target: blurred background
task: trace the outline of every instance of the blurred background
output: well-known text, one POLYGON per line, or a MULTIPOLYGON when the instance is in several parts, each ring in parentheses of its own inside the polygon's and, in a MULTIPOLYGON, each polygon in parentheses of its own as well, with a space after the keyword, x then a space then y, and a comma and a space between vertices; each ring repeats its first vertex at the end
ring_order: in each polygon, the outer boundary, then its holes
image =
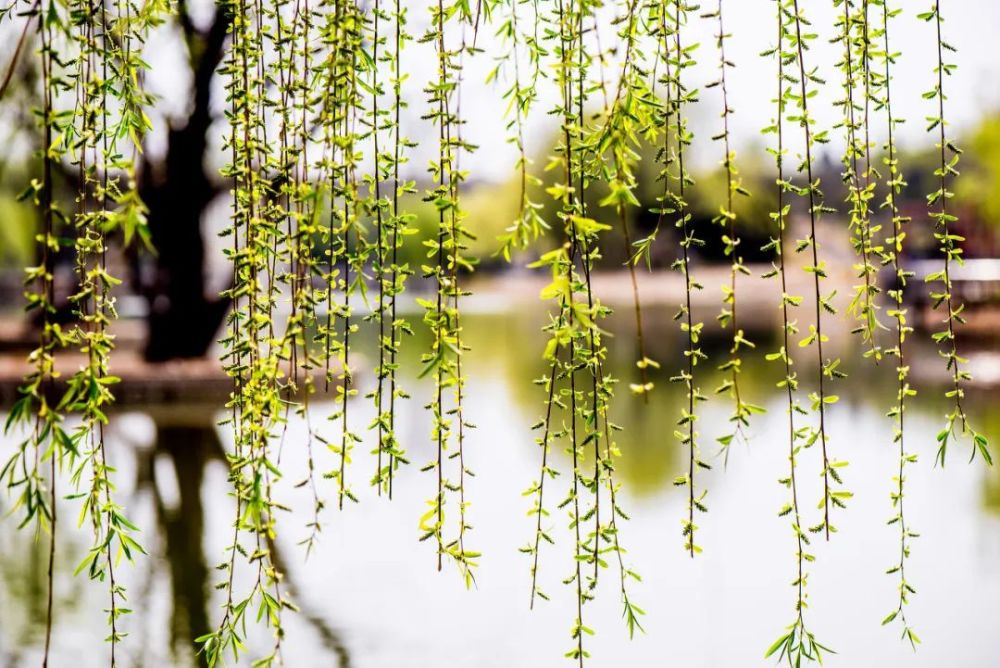
MULTIPOLYGON (((456 573, 435 573, 433 545, 417 543, 419 517, 435 482, 417 470, 431 456, 428 379, 416 378, 430 339, 413 298, 434 289, 413 279, 403 306, 416 331, 403 349, 402 384, 413 396, 400 407, 400 438, 416 465, 403 470, 391 505, 361 484, 375 471, 370 433, 351 464, 361 504, 325 513, 319 548, 307 559, 298 543, 306 535, 312 504, 295 484, 304 476, 306 425, 293 418, 284 437, 282 502, 294 509, 282 518, 277 555, 301 614, 288 616, 287 665, 371 668, 553 666, 569 648, 574 601, 560 582, 573 569, 562 515, 553 511, 557 548, 543 548, 541 578, 551 599, 528 614, 529 562, 518 550, 533 535, 529 501, 520 495, 537 474, 539 452, 530 427, 539 417, 546 310, 537 293, 547 280, 524 265, 562 241, 554 232, 506 264, 496 240, 518 215, 519 191, 499 83, 485 84, 498 48, 494 37, 482 34, 483 53, 466 62, 461 101, 465 138, 480 148, 460 159, 471 175, 462 192, 478 264, 465 310, 470 418, 479 427, 470 436, 472 547, 484 552, 476 590, 466 593, 456 573)), ((771 258, 758 250, 774 233, 767 214, 777 206, 773 164, 760 131, 773 117, 774 64, 758 54, 773 46, 772 2, 743 0, 726 4, 733 69, 729 89, 737 167, 752 197, 738 201, 740 249, 754 276, 740 280, 747 332, 759 354, 745 355, 742 382, 750 400, 769 409, 752 423, 751 438, 706 475, 710 513, 701 520, 705 555, 692 562, 682 550, 683 491, 671 485, 686 455, 671 434, 685 398, 668 380, 681 365, 683 343, 673 318, 684 281, 668 269, 678 249, 673 230, 661 230, 649 267, 638 272, 648 355, 662 364, 649 405, 627 391, 638 358, 624 240, 614 224, 595 278, 596 294, 616 311, 608 321, 609 372, 620 381, 611 419, 623 426, 619 471, 631 520, 621 530, 631 563, 643 576, 632 597, 647 611, 646 634, 627 640, 611 572, 601 582, 602 595, 586 609, 594 667, 674 665, 696 668, 769 665, 762 653, 793 616, 794 541, 784 517, 785 415, 777 367, 762 357, 780 345, 780 290, 761 277, 771 258)), ((229 23, 210 0, 189 0, 148 40, 148 88, 158 96, 138 178, 155 252, 113 244, 110 273, 121 277, 111 372, 122 377, 108 435, 120 500, 140 527, 149 556, 124 570, 131 602, 124 665, 197 666, 192 639, 212 629, 220 602, 215 569, 232 512, 226 477, 227 430, 217 425, 230 385, 216 362, 230 269, 217 238, 229 212, 229 185, 220 176, 225 99, 218 69, 229 23)), ((909 475, 908 515, 920 534, 907 572, 918 591, 908 616, 925 643, 916 654, 879 622, 895 605, 895 580, 883 574, 898 552, 889 496, 897 459, 887 412, 895 400, 895 369, 864 361, 848 315, 830 321, 831 354, 842 356, 846 373, 829 426, 835 457, 851 460, 846 484, 856 495, 833 542, 817 546, 810 584, 810 627, 835 651, 829 666, 995 667, 994 639, 1000 631, 1000 472, 966 464, 959 448, 944 469, 933 467, 936 434, 945 418, 950 377, 930 338, 942 315, 929 309, 926 285, 915 281, 905 297, 916 329, 908 353, 917 394, 907 412, 910 446, 922 459, 909 475)), ((969 320, 958 341, 975 379, 967 388, 969 419, 995 441, 1000 438, 1000 67, 992 47, 1000 17, 995 0, 965 0, 947 9, 946 38, 958 47, 956 72, 947 82, 949 130, 964 150, 954 203, 968 263, 953 276, 969 320)), ((22 56, 0 108, 0 418, 13 399, 38 325, 23 314, 23 267, 36 263, 37 210, 16 198, 36 172, 38 70, 32 58, 22 56)), ((924 196, 934 190, 935 147, 923 120, 935 112, 921 94, 933 86, 934 34, 907 2, 892 30, 900 56, 892 89, 896 112, 907 120, 897 136, 906 186, 900 210, 912 218, 903 264, 929 274, 938 263, 924 196)), ((707 89, 688 111, 694 138, 692 209, 706 243, 693 260, 694 277, 705 286, 693 306, 706 325, 705 351, 721 363, 730 341, 715 321, 730 266, 712 220, 726 191, 720 143, 719 89, 707 89)), ((45 545, 8 516, 0 526, 0 666, 38 665, 45 624, 45 545)), ((107 665, 102 586, 71 574, 87 546, 70 526, 61 526, 53 665, 107 665)), ((404 133, 420 143, 405 169, 422 191, 434 136, 422 117, 430 59, 413 43, 404 133)), ((820 38, 808 56, 831 83, 820 90, 812 113, 822 129, 839 123, 831 4, 806 3, 820 38)), ((845 216, 831 213, 818 231, 842 313, 857 279, 845 216)), ((528 146, 540 184, 533 199, 546 203, 544 165, 556 142, 551 82, 543 83, 528 125, 528 146)), ((634 239, 653 231, 657 191, 654 151, 646 146, 630 221, 634 239)), ((832 129, 817 164, 827 203, 845 212, 840 130, 832 129)), ((692 20, 690 40, 701 42, 689 79, 706 83, 717 76, 713 21, 692 20)), ((435 213, 415 195, 409 203, 419 232, 401 258, 418 266, 437 223, 435 213)), ((726 431, 730 400, 713 395, 699 424, 707 450, 726 431)), ((61 318, 71 318, 67 297, 75 290, 70 252, 55 264, 61 318)), ((802 457, 807 513, 821 496, 818 452, 802 457)), ((371 374, 360 373, 356 431, 371 421, 371 374)), ((332 405, 318 404, 312 418, 329 441, 340 437, 332 405)), ((21 23, 0 25, 0 63, 10 62, 21 23)), ((372 358, 377 348, 371 323, 361 323, 358 351, 372 358)), ((56 179, 61 198, 72 202, 75 172, 67 167, 56 179)), ((430 15, 416 2, 410 15, 412 34, 422 35, 430 15)), ((699 383, 706 392, 722 382, 711 363, 699 383)), ((808 294, 808 275, 795 271, 792 293, 808 294)), ((795 210, 790 234, 804 236, 802 211, 795 210)), ((812 383, 805 359, 799 369, 806 392, 812 383)), ((13 432, 0 437, 0 450, 19 441, 13 432)), ((333 468, 333 454, 323 452, 318 469, 333 468)), ((807 298, 798 315, 804 328, 811 309, 807 298)), ((0 493, 0 515, 11 501, 0 493)), ((269 642, 263 631, 250 644, 269 642)))

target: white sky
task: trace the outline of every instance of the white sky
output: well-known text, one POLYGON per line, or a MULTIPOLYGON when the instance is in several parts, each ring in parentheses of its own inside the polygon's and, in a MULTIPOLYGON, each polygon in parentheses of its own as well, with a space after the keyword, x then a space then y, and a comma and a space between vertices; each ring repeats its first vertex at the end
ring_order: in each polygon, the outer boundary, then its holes
MULTIPOLYGON (((950 56, 959 69, 945 84, 949 98, 946 113, 955 134, 975 123, 985 113, 1000 107, 1000 60, 996 56, 995 41, 1000 33, 1000 0, 945 0, 945 39, 960 49, 950 56)), ((730 105, 736 110, 730 122, 739 151, 747 151, 750 143, 762 144, 760 129, 773 116, 774 61, 758 55, 774 44, 774 0, 724 0, 727 30, 732 36, 727 42, 727 56, 738 65, 728 73, 730 105)), ((462 166, 471 169, 475 178, 501 182, 511 174, 516 154, 508 141, 501 93, 509 83, 484 84, 500 47, 490 27, 480 29, 479 44, 486 51, 467 62, 462 93, 462 113, 467 121, 464 137, 481 148, 473 157, 462 157, 462 166)), ((934 24, 920 21, 915 16, 930 7, 930 0, 894 0, 893 5, 904 10, 891 24, 893 48, 902 52, 893 83, 894 112, 909 120, 899 131, 899 143, 911 146, 931 141, 924 131, 924 118, 934 112, 932 102, 920 98, 933 84, 935 57, 934 24)), ((800 3, 819 35, 806 58, 829 83, 810 106, 819 128, 830 128, 842 113, 831 104, 842 94, 834 67, 840 48, 827 42, 835 33, 833 0, 804 0, 800 3)), ((187 103, 184 57, 174 36, 160 34, 151 39, 147 55, 156 75, 150 77, 149 86, 163 98, 162 107, 168 114, 179 115, 187 103)), ((423 85, 434 72, 433 45, 421 45, 411 41, 403 63, 412 75, 406 85, 410 105, 405 132, 413 140, 424 139, 425 149, 433 151, 433 132, 418 119, 426 107, 423 85)), ((701 12, 693 12, 685 40, 702 44, 695 55, 700 64, 686 71, 689 85, 701 86, 717 77, 716 21, 696 17, 701 12)), ((545 143, 556 124, 546 113, 555 99, 551 81, 541 82, 542 92, 528 125, 528 145, 545 143)), ((717 113, 721 106, 718 88, 702 91, 702 103, 691 120, 692 129, 703 138, 717 133, 721 126, 717 113)), ((409 1, 409 33, 419 39, 431 19, 424 0, 409 1)), ((703 167, 719 161, 719 150, 696 141, 696 160, 703 167)), ((211 0, 193 1, 194 16, 200 23, 211 18, 211 0)), ((412 177, 420 177, 431 153, 421 150, 411 161, 412 177)), ((601 39, 606 49, 617 38, 610 22, 601 27, 601 39)), ((835 156, 841 152, 836 131, 828 150, 835 156)), ((223 105, 222 84, 218 81, 217 110, 223 105)), ((702 6, 715 8, 716 0, 703 0, 702 6)))

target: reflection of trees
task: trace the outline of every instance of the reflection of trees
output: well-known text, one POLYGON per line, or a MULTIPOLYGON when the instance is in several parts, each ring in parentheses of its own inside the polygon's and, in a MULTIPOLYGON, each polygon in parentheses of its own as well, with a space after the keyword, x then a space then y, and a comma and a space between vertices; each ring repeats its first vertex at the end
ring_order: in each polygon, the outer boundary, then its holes
MULTIPOLYGON (((139 475, 138 490, 145 488, 152 492, 157 523, 162 541, 160 554, 151 556, 151 562, 159 556, 169 564, 172 609, 169 639, 175 665, 204 665, 203 655, 196 655, 195 638, 213 630, 208 608, 211 584, 204 546, 206 512, 213 512, 203 504, 202 495, 206 467, 213 462, 225 463, 225 454, 215 426, 216 414, 213 407, 165 407, 150 409, 149 414, 155 425, 154 448, 144 450, 138 467, 139 475), (176 479, 177 503, 169 506, 163 494, 165 480, 158 481, 154 463, 159 457, 168 460, 176 479)), ((335 657, 338 668, 350 668, 349 655, 337 631, 321 616, 300 602, 301 618, 308 622, 324 647, 335 657)), ((275 562, 285 574, 285 585, 294 598, 297 587, 278 546, 271 545, 275 562)))
MULTIPOLYGON (((173 11, 163 13, 169 24, 157 33, 160 47, 173 56, 168 75, 153 84, 153 89, 170 90, 168 103, 178 103, 184 111, 175 116, 166 105, 149 105, 144 110, 154 117, 153 124, 165 130, 163 151, 148 141, 137 174, 139 194, 147 208, 148 227, 156 253, 143 253, 135 245, 127 251, 132 266, 130 288, 149 302, 147 357, 153 361, 205 356, 226 313, 227 302, 210 298, 205 263, 207 212, 216 197, 228 191, 211 165, 219 159, 212 128, 219 120, 219 88, 215 86, 218 67, 225 54, 231 16, 222 3, 190 3, 183 0, 171 4, 173 11), (205 22, 192 5, 218 6, 205 22), (179 44, 170 37, 180 35, 179 44)), ((40 106, 37 59, 27 56, 35 47, 24 48, 20 58, 3 62, 13 84, 5 93, 0 111, 4 119, 4 153, 0 164, 0 205, 3 215, 0 226, 0 260, 6 260, 12 245, 6 237, 31 239, 35 232, 18 228, 35 228, 34 212, 13 205, 13 196, 28 179, 22 172, 35 173, 32 159, 38 138, 33 110, 40 106)), ((55 201, 71 207, 78 189, 76 168, 66 162, 55 162, 55 201)), ((69 317, 69 306, 57 295, 61 307, 59 317, 69 317)), ((65 266, 73 264, 64 249, 58 261, 65 266)), ((163 74, 160 69, 146 71, 146 78, 156 78, 163 74)), ((1 36, 11 38, 9 20, 1 36)), ((4 2, 4 19, 13 5, 4 2)), ((72 225, 61 233, 72 237, 72 225)))
MULTIPOLYGON (((212 578, 204 545, 207 513, 219 513, 218 507, 202 502, 207 466, 225 462, 213 407, 174 407, 146 408, 155 426, 155 443, 122 448, 137 455, 137 496, 149 492, 158 531, 145 542, 152 555, 137 562, 136 569, 154 569, 147 582, 168 575, 171 600, 169 639, 174 658, 170 665, 192 665, 196 660, 192 639, 211 629, 210 603, 212 578), (156 459, 161 459, 160 474, 171 472, 176 479, 176 503, 164 495, 165 481, 157 479, 156 459)), ((649 494, 669 487, 684 451, 672 436, 684 397, 683 387, 668 380, 682 362, 683 343, 669 306, 648 308, 646 314, 648 354, 662 363, 649 406, 629 392, 628 384, 639 379, 634 363, 639 355, 631 317, 626 308, 607 322, 608 369, 619 381, 611 419, 626 429, 614 436, 624 455, 617 464, 620 477, 634 494, 649 494)), ((533 423, 541 409, 542 391, 530 382, 549 371, 540 355, 545 335, 538 330, 545 317, 540 306, 515 313, 470 315, 462 320, 467 340, 474 352, 467 357, 472 384, 498 378, 524 417, 521 425, 533 423)), ((45 617, 45 541, 36 542, 29 532, 15 532, 9 523, 0 543, 0 622, 7 645, 0 653, 0 665, 23 666, 25 655, 37 646, 45 617)), ((879 415, 890 408, 895 396, 894 366, 857 360, 849 365, 837 411, 863 406, 879 415)), ((297 618, 308 624, 331 664, 349 668, 351 659, 335 627, 329 623, 329 607, 310 608, 308 586, 295 580, 295 551, 283 554, 279 545, 273 547, 274 558, 286 574, 285 585, 303 611, 297 618)), ((780 365, 764 361, 763 354, 776 348, 774 331, 752 332, 758 350, 745 355, 741 384, 754 403, 768 404, 781 373, 780 365)), ((57 562, 59 577, 73 584, 58 602, 56 624, 71 624, 74 605, 86 605, 90 583, 84 578, 70 578, 81 548, 68 534, 59 538, 66 548, 57 562)), ((1000 433, 1000 413, 989 390, 974 386, 967 393, 966 407, 978 429, 995 437, 1000 433)), ((723 380, 715 365, 724 355, 729 336, 708 324, 702 346, 712 359, 699 367, 702 390, 709 395, 723 380)), ((948 378, 942 386, 930 379, 918 383, 919 394, 909 401, 908 415, 943 416, 949 402, 944 396, 948 378)), ((911 365, 944 365, 923 331, 908 339, 911 365)), ((1000 470, 998 466, 984 476, 983 509, 1000 515, 1000 470)), ((415 322, 415 335, 403 348, 408 369, 419 368, 419 351, 426 349, 426 328, 415 322)), ((725 428, 724 424, 700 424, 706 456, 713 454, 713 436, 725 428)), ((913 435, 924 444, 920 466, 932 466, 933 433, 913 435)), ((132 650, 151 659, 158 651, 143 644, 138 632, 132 634, 132 650)), ((811 365, 800 364, 802 398, 811 388, 811 365)), ((963 349, 996 348, 994 341, 963 340, 963 349)), ((103 615, 91 615, 86 622, 97 633, 103 632, 103 615)), ((726 397, 711 397, 710 405, 727 414, 726 397)), ((891 448, 891 424, 886 417, 885 440, 873 446, 891 448)), ((130 446, 124 434, 113 433, 117 445, 130 446)), ((963 465, 964 450, 954 450, 955 465, 963 465)), ((411 378, 406 386, 415 392, 422 382, 411 378)), ((564 457, 561 446, 553 447, 555 457, 564 457)), ((530 448, 531 434, 518 436, 530 448)))
POLYGON ((46 616, 46 550, 46 540, 30 540, 0 545, 0 598, 5 604, 0 609, 0 647, 3 651, 0 655, 3 665, 14 667, 22 665, 22 651, 43 640, 46 616), (5 639, 12 644, 8 647, 2 647, 5 639))
MULTIPOLYGON (((128 617, 131 642, 127 644, 130 665, 162 665, 162 651, 170 652, 169 666, 204 665, 193 639, 214 629, 209 611, 212 577, 205 549, 205 532, 208 515, 220 513, 218 505, 206 504, 202 495, 209 464, 225 465, 225 453, 216 428, 216 406, 165 405, 144 407, 154 426, 154 441, 148 445, 137 441, 125 430, 113 430, 108 436, 121 457, 135 457, 136 483, 134 493, 123 502, 129 507, 140 507, 150 498, 155 529, 151 525, 143 542, 149 553, 128 570, 137 577, 132 605, 137 613, 128 617), (170 603, 167 620, 147 620, 145 613, 157 608, 150 599, 164 576, 169 579, 170 603), (166 624, 169 648, 151 646, 144 634, 146 622, 166 624), (176 484, 176 498, 164 492, 176 484), (174 481, 158 478, 167 473, 174 481)), ((18 531, 8 522, 0 537, 0 666, 25 666, 25 655, 33 656, 45 636, 47 540, 36 540, 31 531, 18 531)), ((79 544, 71 522, 59 524, 59 551, 56 562, 59 595, 54 619, 57 644, 67 631, 87 630, 102 639, 106 633, 104 614, 89 614, 82 618, 74 612, 103 604, 100 588, 83 577, 72 577, 72 572, 86 548, 79 544)), ((328 622, 329 608, 313 609, 306 600, 299 600, 301 618, 318 639, 316 655, 327 654, 326 664, 344 668, 351 666, 349 653, 338 631, 328 622)), ((274 558, 285 573, 285 585, 296 600, 308 596, 298 584, 279 546, 273 546, 274 558)), ((66 516, 74 517, 79 508, 67 508, 66 516)), ((74 651, 73 647, 62 647, 59 655, 74 651)), ((213 495, 220 496, 225 491, 213 489, 213 495)), ((10 510, 3 504, 0 513, 10 510)))
MULTIPOLYGON (((996 445, 997 439, 1000 438, 1000 413, 995 405, 990 405, 990 400, 985 400, 979 411, 979 421, 976 426, 984 433, 992 437, 991 442, 994 446, 993 454, 995 460, 998 456, 996 445)), ((1000 515, 1000 467, 995 466, 988 469, 984 483, 983 505, 989 512, 1000 515)))
POLYGON ((323 647, 336 657, 336 668, 351 668, 350 655, 338 632, 328 622, 325 618, 303 599, 298 584, 288 567, 287 562, 281 549, 273 540, 269 539, 268 548, 271 552, 273 562, 278 570, 284 574, 283 586, 289 599, 297 601, 298 613, 313 629, 319 638, 323 647))
MULTIPOLYGON (((604 323, 608 353, 606 370, 618 380, 610 419, 625 428, 613 436, 624 456, 616 463, 621 476, 635 494, 652 493, 665 487, 675 474, 682 451, 672 436, 686 396, 681 386, 668 380, 683 362, 683 345, 670 305, 657 305, 644 309, 647 354, 662 365, 652 378, 657 383, 648 405, 629 391, 629 384, 640 380, 634 361, 640 358, 630 310, 623 308, 604 323)), ((468 358, 473 384, 487 374, 502 377, 508 393, 530 424, 538 418, 544 397, 533 381, 548 373, 548 365, 539 353, 547 336, 539 330, 545 316, 541 305, 516 312, 495 314, 471 314, 463 319, 464 337, 474 352, 468 358)), ((885 363, 876 366, 866 359, 844 364, 849 377, 842 382, 840 410, 863 406, 882 414, 891 408, 895 394, 895 368, 885 363)), ((765 406, 774 397, 782 372, 779 364, 765 361, 764 354, 778 349, 778 330, 769 328, 746 332, 758 348, 744 353, 740 385, 749 401, 765 406)), ((701 409, 718 408, 727 416, 729 396, 713 394, 726 376, 715 367, 726 356, 731 334, 722 331, 712 322, 707 322, 701 346, 710 359, 698 366, 698 384, 710 400, 701 409)), ((947 374, 941 385, 931 377, 917 385, 918 395, 910 399, 910 413, 944 414, 947 374)), ((945 366, 923 331, 908 339, 910 365, 945 366)), ((988 392, 969 390, 967 400, 970 417, 979 425, 990 410, 988 392)), ((728 426, 716 422, 700 421, 701 443, 709 460, 716 450, 715 437, 725 432, 728 426)), ((814 387, 815 371, 809 360, 802 359, 798 366, 801 402, 814 387)), ((415 340, 406 347, 419 350, 423 344, 424 327, 415 327, 415 340)), ((558 458, 564 454, 558 445, 552 449, 558 458)), ((965 341, 967 351, 975 347, 973 341, 965 341)), ((1000 432, 994 428, 983 431, 994 434, 1000 432)))
MULTIPOLYGON (((683 363, 683 347, 671 307, 661 305, 644 309, 647 355, 661 363, 661 369, 653 374, 656 387, 648 404, 630 392, 628 384, 640 381, 635 362, 640 358, 631 310, 623 308, 604 323, 608 353, 605 371, 617 381, 610 421, 625 428, 612 436, 624 455, 616 464, 621 476, 635 494, 659 492, 676 473, 681 451, 672 436, 686 396, 683 387, 669 381, 670 375, 683 363)), ((545 313, 539 308, 513 313, 468 316, 463 321, 465 339, 475 353, 469 357, 473 382, 485 371, 503 376, 507 391, 530 424, 535 421, 542 408, 543 392, 532 381, 548 374, 549 366, 539 353, 544 347, 546 335, 539 330, 545 313)), ((773 392, 778 373, 759 356, 746 355, 741 386, 760 403, 773 392)), ((729 334, 708 327, 703 342, 703 349, 714 359, 722 359, 729 344, 729 334)), ((711 362, 699 368, 701 389, 708 395, 723 382, 723 376, 711 362)), ((749 332, 761 350, 771 350, 774 332, 749 332)), ((552 448, 558 458, 563 456, 562 447, 556 445, 552 448)), ((706 443, 706 453, 712 453, 714 443, 706 443)))
POLYGON ((173 611, 170 621, 170 646, 175 658, 189 658, 195 651, 193 639, 211 631, 207 612, 208 568, 203 544, 205 511, 201 495, 205 467, 210 460, 221 457, 222 449, 214 425, 212 412, 194 410, 185 420, 153 414, 155 433, 154 447, 149 456, 151 464, 158 456, 170 460, 176 479, 178 497, 176 507, 168 508, 162 495, 163 481, 157 484, 155 466, 142 466, 139 470, 148 472, 148 486, 153 493, 156 517, 162 540, 162 554, 169 565, 173 611))

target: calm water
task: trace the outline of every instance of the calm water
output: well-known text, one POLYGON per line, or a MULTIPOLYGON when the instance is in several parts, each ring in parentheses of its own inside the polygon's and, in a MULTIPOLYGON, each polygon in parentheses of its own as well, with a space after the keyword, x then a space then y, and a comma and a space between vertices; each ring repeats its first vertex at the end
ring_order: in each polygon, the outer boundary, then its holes
MULTIPOLYGON (((278 555, 287 574, 287 589, 303 613, 287 616, 287 666, 534 668, 564 665, 575 605, 571 589, 559 583, 573 569, 564 513, 551 508, 557 546, 543 546, 540 579, 551 600, 528 613, 529 563, 517 550, 532 537, 533 523, 523 491, 537 474, 539 454, 529 427, 539 418, 542 391, 530 382, 544 373, 538 313, 480 313, 466 317, 469 418, 478 426, 469 439, 467 461, 477 475, 469 484, 473 530, 466 545, 483 552, 476 590, 466 591, 453 568, 437 574, 433 544, 417 542, 419 516, 434 491, 434 476, 417 470, 433 456, 425 404, 428 383, 408 378, 413 399, 403 403, 397 423, 414 464, 397 476, 393 503, 376 497, 366 483, 374 469, 370 438, 357 449, 349 473, 362 502, 337 512, 329 485, 320 546, 307 560, 297 542, 306 536, 311 499, 295 486, 305 471, 305 425, 293 420, 285 437, 280 466, 287 473, 278 497, 295 510, 281 517, 278 555)), ((627 317, 611 321, 611 371, 622 380, 614 418, 628 429, 617 438, 624 455, 618 467, 630 520, 621 529, 630 564, 644 576, 631 595, 646 612, 646 632, 630 642, 620 620, 616 572, 604 572, 596 601, 585 606, 585 622, 598 632, 589 642, 593 667, 682 666, 686 668, 764 666, 763 651, 793 618, 794 541, 786 519, 776 516, 787 495, 776 479, 786 476, 786 416, 775 387, 777 365, 746 360, 743 390, 770 412, 754 421, 750 444, 735 446, 729 462, 704 475, 710 512, 699 521, 705 554, 693 561, 683 552, 680 531, 686 497, 671 481, 684 467, 684 452, 671 436, 684 395, 666 379, 679 362, 679 341, 668 310, 652 309, 647 316, 651 352, 664 366, 648 407, 625 390, 636 354, 627 317)), ((883 573, 897 556, 897 532, 885 524, 896 461, 886 410, 894 399, 892 369, 873 369, 852 358, 853 341, 837 338, 852 377, 840 385, 830 421, 833 456, 850 460, 846 481, 856 498, 835 520, 841 531, 830 544, 815 541, 816 564, 811 568, 808 621, 820 640, 839 651, 826 665, 856 668, 892 666, 985 668, 998 665, 993 642, 1000 630, 1000 477, 967 464, 957 449, 946 469, 933 469, 933 440, 945 408, 934 372, 939 362, 933 349, 923 347, 914 357, 914 377, 927 377, 908 415, 908 434, 922 461, 908 475, 907 517, 922 537, 915 541, 907 572, 918 591, 907 613, 924 642, 917 654, 899 641, 895 628, 878 624, 895 603, 895 579, 883 573)), ((128 617, 123 666, 195 666, 190 639, 212 628, 220 601, 214 588, 232 513, 223 454, 228 444, 213 407, 150 407, 116 413, 109 436, 121 499, 143 531, 149 557, 122 569, 134 614, 128 617)), ((7 517, 0 532, 0 666, 37 665, 44 631, 45 541, 36 542, 7 517)), ((103 587, 71 573, 88 543, 62 525, 53 666, 106 666, 103 587)), ((806 523, 816 523, 815 501, 821 497, 818 451, 800 458, 806 523)), ((981 428, 1000 438, 996 397, 984 389, 970 392, 969 409, 981 428)), ((715 396, 703 409, 702 440, 708 450, 725 428, 729 405, 715 396)), ((360 432, 372 415, 363 385, 351 413, 360 432)), ((333 407, 319 404, 313 419, 325 436, 337 441, 336 427, 321 420, 333 407)), ((251 645, 261 649, 270 639, 267 629, 256 630, 251 645)), ((755 332, 760 349, 773 348, 773 333, 755 332)), ((333 469, 334 456, 320 451, 320 471, 333 469)), ((555 462, 568 473, 568 458, 559 450, 555 462)), ((705 349, 720 351, 725 342, 708 339, 705 349)), ((700 383, 707 392, 719 383, 715 376, 700 383)), ((978 343, 982 350, 996 350, 996 341, 978 343)), ((62 517, 76 517, 69 501, 62 517)))

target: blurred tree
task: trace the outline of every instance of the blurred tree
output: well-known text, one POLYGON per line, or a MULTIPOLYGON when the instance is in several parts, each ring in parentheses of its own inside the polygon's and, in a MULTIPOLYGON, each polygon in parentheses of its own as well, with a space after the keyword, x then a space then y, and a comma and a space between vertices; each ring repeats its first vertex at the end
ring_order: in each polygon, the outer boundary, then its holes
POLYGON ((148 225, 155 252, 152 271, 141 271, 139 265, 149 259, 133 255, 133 280, 135 289, 145 297, 149 306, 146 358, 152 361, 203 356, 214 341, 228 306, 228 300, 207 294, 205 276, 205 246, 203 230, 206 209, 222 188, 214 174, 207 169, 208 131, 212 124, 213 78, 223 55, 231 18, 217 5, 207 27, 198 27, 192 18, 187 0, 178 0, 176 16, 187 52, 187 62, 191 72, 190 106, 187 117, 182 123, 172 123, 168 132, 167 145, 162 164, 152 164, 146 159, 141 170, 140 193, 148 208, 148 225))
MULTIPOLYGON (((741 242, 739 251, 745 262, 767 262, 771 256, 759 249, 769 241, 773 226, 769 214, 777 205, 772 170, 762 162, 763 149, 754 146, 752 150, 741 151, 740 167, 744 185, 751 193, 752 197, 738 197, 734 203, 741 242)), ((470 245, 471 254, 485 261, 494 259, 497 248, 496 238, 517 216, 519 192, 518 175, 499 185, 482 185, 465 199, 465 206, 479 238, 470 245)), ((719 212, 719 202, 724 200, 727 184, 721 164, 694 172, 694 184, 688 191, 687 200, 694 224, 705 230, 704 245, 694 251, 701 260, 712 262, 726 262, 721 226, 712 222, 719 212)), ((633 243, 653 232, 659 217, 652 212, 659 206, 657 199, 662 193, 663 186, 656 157, 659 148, 644 141, 634 148, 639 156, 636 166, 637 185, 634 193, 640 204, 625 209, 633 243)), ((535 156, 533 172, 538 181, 528 186, 532 200, 542 203, 542 217, 553 230, 535 242, 530 254, 537 255, 553 247, 554 241, 563 233, 557 217, 558 205, 544 190, 558 181, 558 171, 543 169, 554 152, 559 137, 554 133, 535 156)), ((586 200, 588 215, 612 227, 604 235, 609 241, 603 245, 598 266, 609 269, 621 267, 636 250, 627 248, 619 219, 613 207, 600 205, 609 192, 606 182, 595 182, 588 185, 586 200)), ((676 258, 679 234, 672 224, 658 232, 664 243, 655 244, 650 263, 656 268, 667 268, 676 258)), ((431 234, 432 221, 416 226, 431 234)), ((703 140, 696 139, 696 152, 703 140)))
POLYGON ((956 183, 957 197, 975 208, 983 223, 995 228, 1000 228, 1000 114, 995 114, 985 118, 973 132, 971 136, 965 143, 971 159, 965 171, 965 178, 956 183))
MULTIPOLYGON (((207 207, 227 189, 210 163, 209 129, 215 121, 213 80, 224 53, 230 19, 218 3, 200 3, 212 11, 208 21, 194 21, 188 0, 179 0, 166 28, 181 34, 188 74, 174 73, 173 81, 190 81, 190 91, 178 97, 188 100, 185 117, 169 121, 165 149, 144 152, 139 172, 139 192, 146 206, 152 253, 134 244, 128 250, 131 288, 148 302, 148 334, 144 355, 152 361, 204 356, 215 339, 229 304, 206 287, 204 222, 207 207)), ((34 31, 24 32, 25 44, 9 53, 9 85, 2 92, 7 150, 0 162, 0 183, 4 185, 0 200, 0 262, 23 267, 34 260, 33 228, 39 224, 36 208, 16 205, 14 195, 27 182, 26 173, 39 140, 31 110, 38 107, 37 60, 27 56, 36 48, 34 31)), ((71 200, 77 189, 77 170, 56 164, 56 200, 71 200)), ((62 292, 57 298, 61 317, 68 317, 71 309, 62 292)), ((69 225, 60 230, 65 238, 75 234, 69 225)))
MULTIPOLYGON (((978 124, 958 140, 964 151, 959 169, 963 178, 956 179, 954 187, 955 213, 959 219, 953 223, 956 232, 967 240, 963 244, 965 257, 996 257, 1000 252, 1000 113, 986 114, 978 124)), ((939 256, 938 243, 934 238, 932 221, 927 216, 926 193, 934 189, 935 177, 934 172, 940 154, 934 146, 924 145, 918 149, 905 152, 901 160, 905 168, 906 185, 900 203, 902 214, 913 217, 913 224, 907 234, 907 255, 912 257, 935 258, 939 256)))

